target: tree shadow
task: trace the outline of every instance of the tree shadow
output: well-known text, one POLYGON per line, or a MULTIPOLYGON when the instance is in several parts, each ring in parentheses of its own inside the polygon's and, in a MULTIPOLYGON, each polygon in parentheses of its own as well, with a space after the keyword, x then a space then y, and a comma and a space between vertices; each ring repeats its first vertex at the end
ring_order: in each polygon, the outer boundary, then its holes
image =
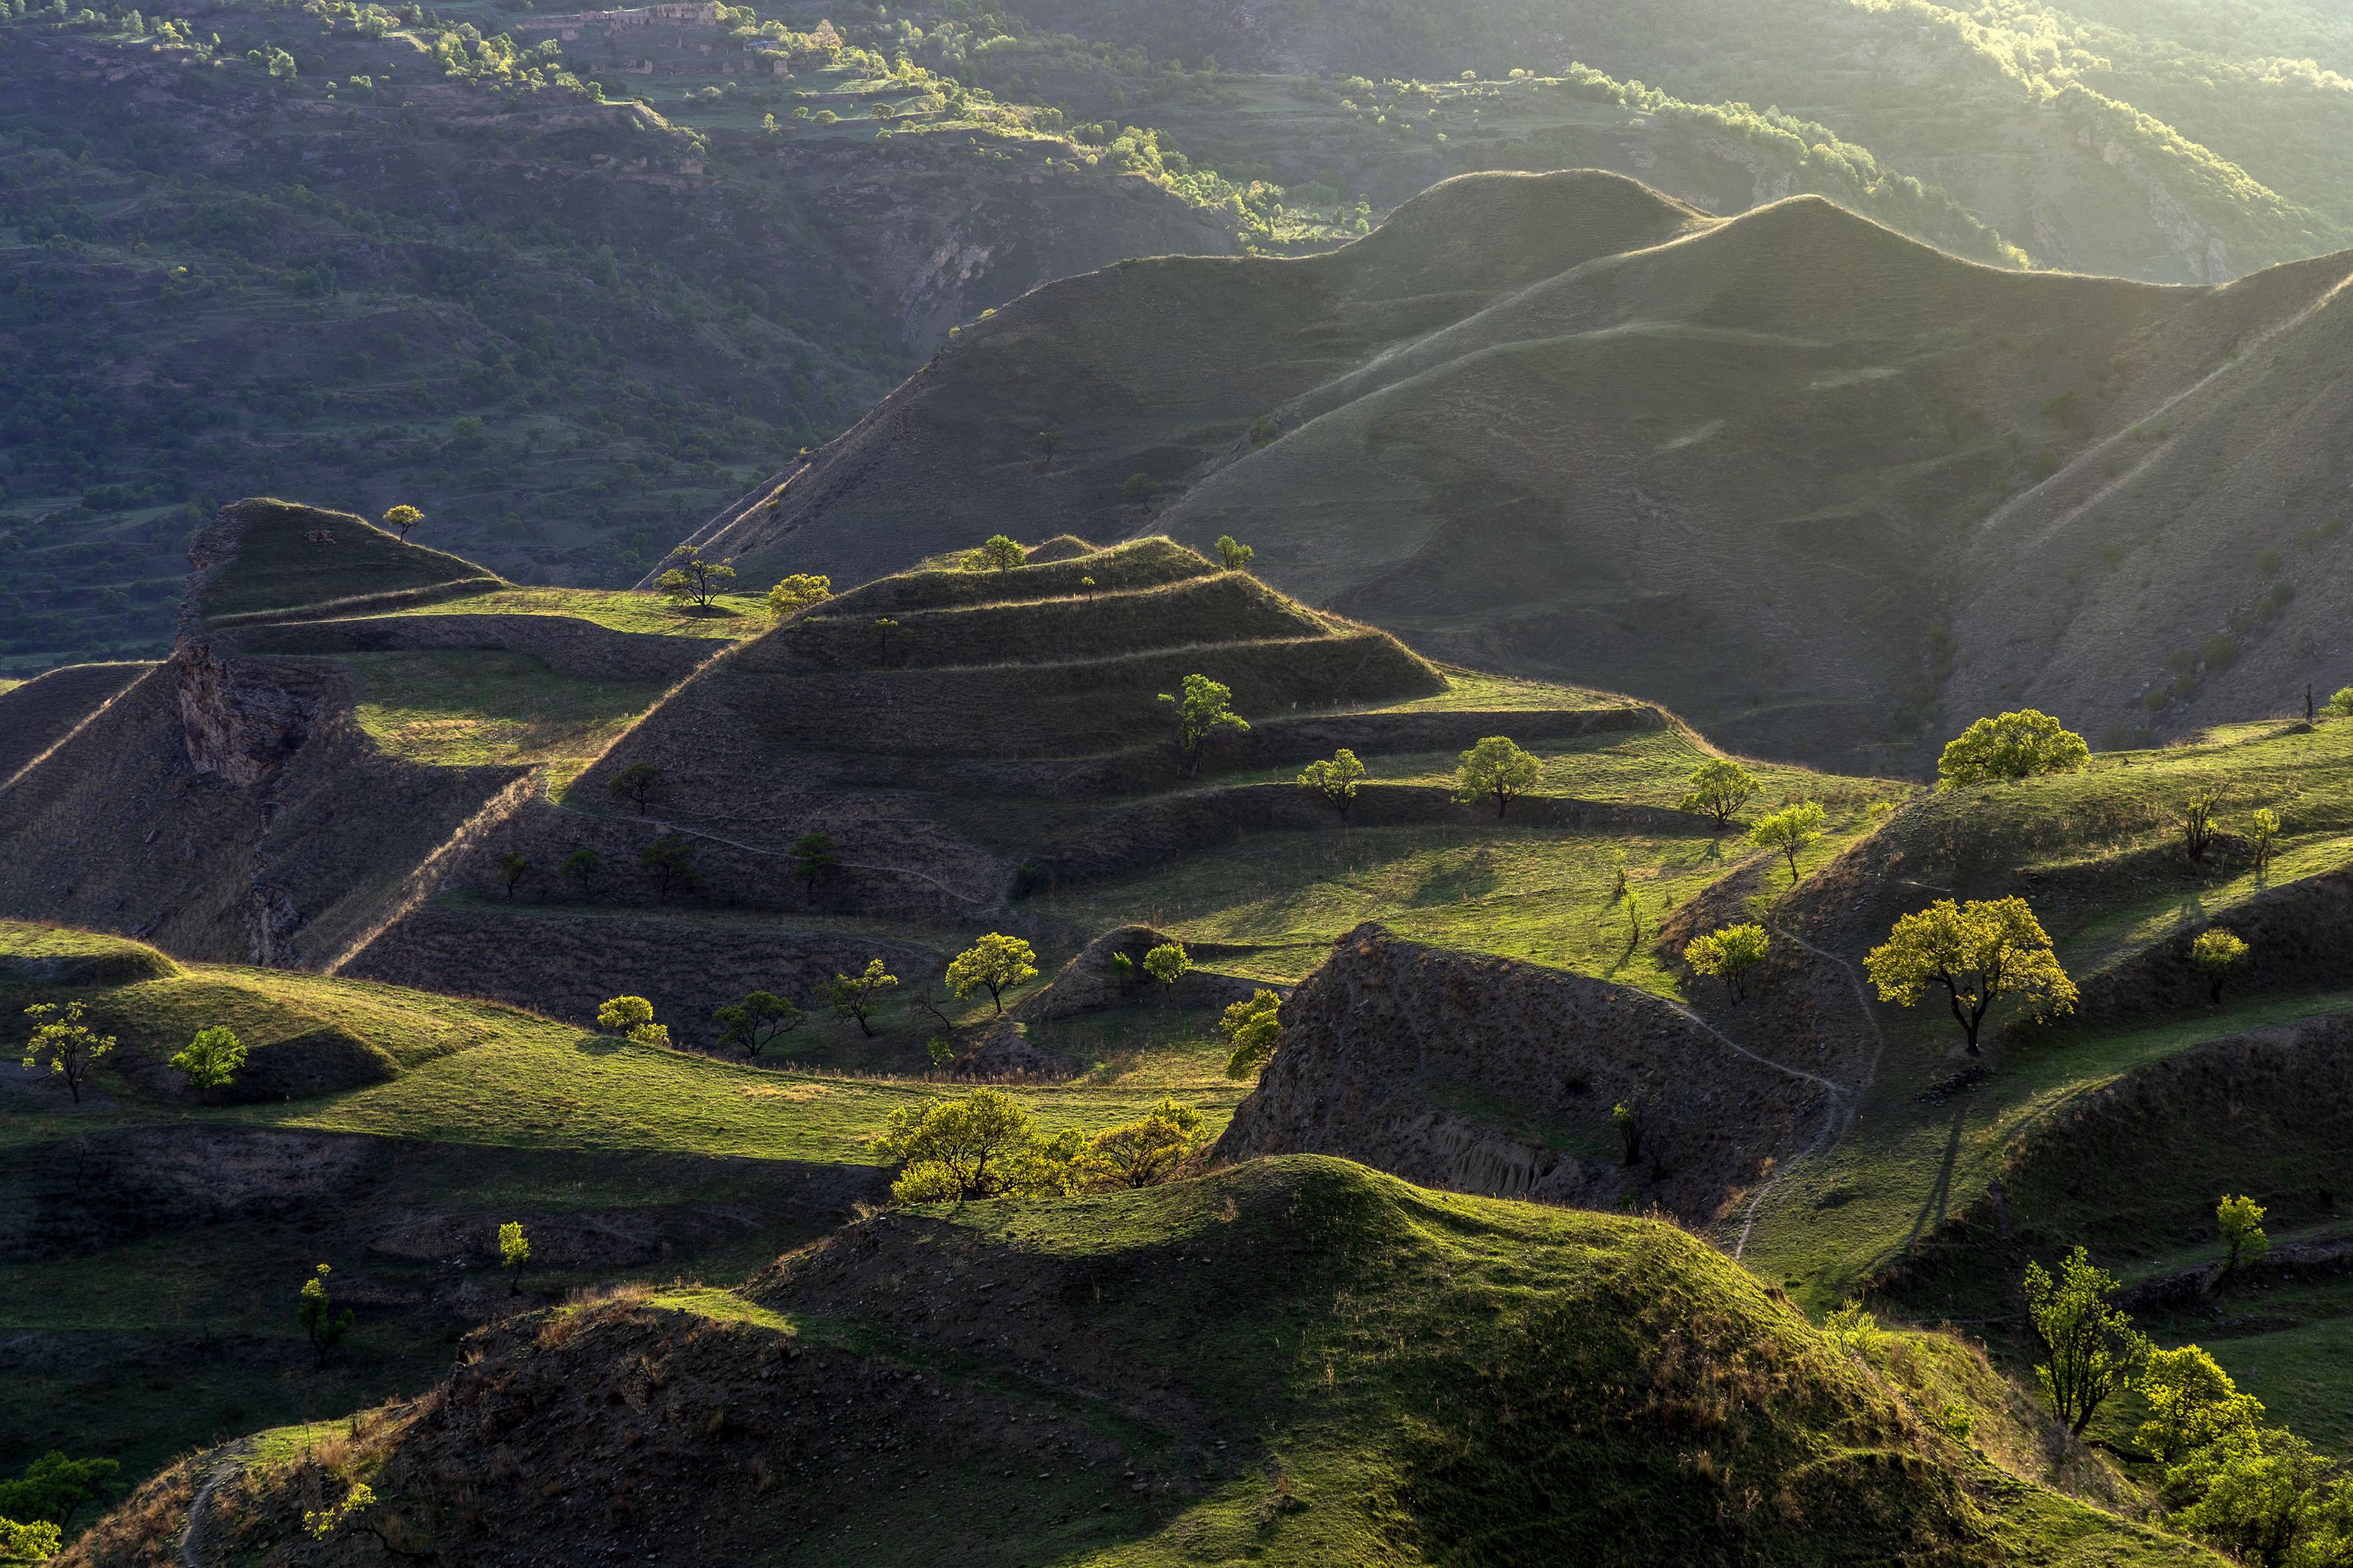
POLYGON ((584 1034, 575 1040, 574 1047, 580 1054, 600 1057, 615 1054, 626 1048, 628 1042, 620 1037, 599 1034, 584 1034))
POLYGON ((1965 1097, 1955 1108, 1947 1141, 1936 1180, 1905 1237, 1903 1247, 1907 1247, 1944 1219, 1949 1200, 1967 1108, 1965 1097))

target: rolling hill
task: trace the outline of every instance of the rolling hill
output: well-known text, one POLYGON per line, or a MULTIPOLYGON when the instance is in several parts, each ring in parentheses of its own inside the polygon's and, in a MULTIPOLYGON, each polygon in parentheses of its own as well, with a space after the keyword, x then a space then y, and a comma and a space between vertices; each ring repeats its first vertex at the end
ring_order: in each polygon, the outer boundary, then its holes
POLYGON ((2353 676, 2328 612, 2343 564, 2341 423, 2344 257, 2289 265, 2214 289, 2000 270, 1962 262, 1810 197, 1718 220, 1616 175, 1466 175, 1407 204, 1369 237, 1321 258, 1141 260, 1041 289, 982 323, 785 484, 705 539, 759 574, 815 568, 860 576, 977 535, 1004 515, 1093 535, 1162 530, 1198 546, 1226 534, 1253 544, 1268 580, 1312 602, 1393 628, 1430 655, 1631 692, 1669 705, 1734 744, 1823 761, 1923 763, 1926 742, 1999 705, 2036 702, 2109 744, 2284 705, 2353 676))

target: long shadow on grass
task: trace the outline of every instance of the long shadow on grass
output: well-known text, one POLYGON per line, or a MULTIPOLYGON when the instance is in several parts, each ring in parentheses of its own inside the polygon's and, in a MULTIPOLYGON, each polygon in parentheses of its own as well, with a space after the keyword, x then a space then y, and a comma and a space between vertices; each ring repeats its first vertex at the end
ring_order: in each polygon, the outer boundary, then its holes
POLYGON ((1947 1147, 1936 1179, 1903 1242, 1896 1250, 1899 1255, 1922 1235, 1934 1228, 1944 1217, 1951 1189, 1967 1109, 1967 1096, 1959 1096, 1957 1100, 1947 1147))

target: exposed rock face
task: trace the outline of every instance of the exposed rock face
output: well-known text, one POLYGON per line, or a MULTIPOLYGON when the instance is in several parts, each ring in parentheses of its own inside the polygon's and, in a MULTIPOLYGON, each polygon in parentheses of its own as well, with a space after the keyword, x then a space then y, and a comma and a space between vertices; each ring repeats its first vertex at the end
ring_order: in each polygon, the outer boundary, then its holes
POLYGON ((1714 1220, 1771 1166, 1807 1142, 1829 1102, 1820 1083, 1741 1053, 1664 1001, 1624 986, 1514 961, 1453 952, 1398 941, 1371 923, 1353 931, 1283 1005, 1282 1045, 1214 1150, 1221 1161, 1296 1152, 1341 1154, 1423 1184, 1486 1194, 1599 1206, 1654 1202, 1690 1222, 1714 1220), (1641 1131, 1639 1159, 1628 1164, 1610 1112, 1620 1103, 1634 1109, 1641 1131))
POLYGON ((349 677, 337 666, 224 659, 206 641, 183 638, 169 661, 190 763, 199 773, 216 773, 238 787, 254 788, 274 780, 287 763, 349 699, 349 677))

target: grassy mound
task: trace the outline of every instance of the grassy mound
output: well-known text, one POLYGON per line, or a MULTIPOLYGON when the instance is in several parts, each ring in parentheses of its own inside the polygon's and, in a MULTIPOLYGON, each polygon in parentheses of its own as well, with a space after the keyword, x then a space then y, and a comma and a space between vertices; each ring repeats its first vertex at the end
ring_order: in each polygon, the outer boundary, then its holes
POLYGON ((187 607, 190 616, 220 625, 305 610, 458 596, 505 587, 503 581, 468 560, 409 543, 360 517, 260 497, 231 504, 198 540, 192 557, 200 563, 187 607))
MULTIPOLYGON (((354 1424, 329 1451, 273 1443, 217 1502, 222 1537, 250 1561, 277 1562, 294 1546, 303 1505, 364 1479, 380 1500, 370 1521, 403 1550, 575 1552, 593 1546, 783 1563, 1255 1561, 1279 1563, 1996 1563, 2030 1542, 2051 1562, 2195 1562, 2105 1516, 2014 1480, 1953 1441, 1741 1271, 1667 1226, 1432 1194, 1340 1162, 1299 1157, 1145 1193, 1025 1205, 991 1204, 874 1219, 787 1259, 744 1293, 639 1294, 487 1332, 437 1395, 354 1424)), ((84 1549, 84 1563, 135 1562, 138 1499, 84 1549)))

